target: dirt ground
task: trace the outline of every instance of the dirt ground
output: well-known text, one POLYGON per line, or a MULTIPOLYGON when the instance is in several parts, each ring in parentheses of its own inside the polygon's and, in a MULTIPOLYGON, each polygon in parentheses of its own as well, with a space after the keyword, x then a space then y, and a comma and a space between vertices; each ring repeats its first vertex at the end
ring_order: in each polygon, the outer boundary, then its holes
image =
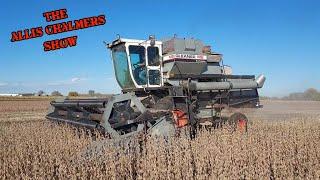
POLYGON ((44 117, 45 117, 49 104, 49 100, 22 100, 24 101, 18 100, 3 100, 5 101, 0 101, 0 123, 24 122, 35 121, 41 121, 45 119, 44 117))
POLYGON ((292 114, 296 113, 311 114, 320 114, 320 101, 282 101, 270 100, 268 101, 261 101, 262 105, 263 103, 263 107, 260 111, 268 114, 288 114, 288 113, 292 114))
POLYGON ((247 114, 248 117, 253 119, 257 118, 268 121, 281 120, 287 120, 285 119, 290 118, 293 116, 305 116, 318 117, 320 121, 320 102, 318 101, 294 101, 272 100, 264 100, 260 102, 263 106, 263 108, 256 109, 251 111, 247 114))

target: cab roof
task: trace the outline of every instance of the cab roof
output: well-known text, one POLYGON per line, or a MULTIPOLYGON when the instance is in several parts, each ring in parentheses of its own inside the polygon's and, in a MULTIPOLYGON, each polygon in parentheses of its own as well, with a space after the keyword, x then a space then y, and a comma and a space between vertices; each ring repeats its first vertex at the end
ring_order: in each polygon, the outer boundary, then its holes
MULTIPOLYGON (((143 44, 147 43, 145 44, 150 44, 150 40, 145 40, 131 39, 123 38, 119 38, 115 40, 110 43, 107 44, 107 47, 111 49, 113 47, 119 44, 128 42, 131 43, 136 43, 143 44)), ((158 45, 162 45, 162 41, 155 41, 155 44, 158 45)))

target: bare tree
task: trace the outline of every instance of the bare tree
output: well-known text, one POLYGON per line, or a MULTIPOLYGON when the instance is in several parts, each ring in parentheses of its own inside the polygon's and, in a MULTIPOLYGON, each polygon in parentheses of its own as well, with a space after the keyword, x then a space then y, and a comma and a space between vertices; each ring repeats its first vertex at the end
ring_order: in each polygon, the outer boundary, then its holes
POLYGON ((74 91, 72 91, 68 93, 68 96, 79 96, 78 92, 74 91))
POLYGON ((58 91, 53 91, 51 94, 51 96, 62 96, 62 94, 58 91))
POLYGON ((42 96, 46 93, 42 90, 39 90, 36 95, 38 96, 42 96))

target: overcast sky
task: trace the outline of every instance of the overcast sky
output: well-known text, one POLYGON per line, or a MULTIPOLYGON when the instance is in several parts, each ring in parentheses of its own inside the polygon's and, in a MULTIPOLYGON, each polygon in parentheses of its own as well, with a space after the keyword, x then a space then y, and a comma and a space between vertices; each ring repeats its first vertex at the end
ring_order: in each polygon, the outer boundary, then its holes
POLYGON ((22 1, 2 1, 0 40, 0 93, 34 92, 41 90, 48 92, 55 90, 65 93, 72 91, 86 92, 91 89, 104 93, 119 93, 120 89, 115 80, 109 51, 105 48, 103 41, 109 42, 115 39, 117 34, 127 38, 145 39, 152 33, 159 39, 169 37, 176 34, 180 37, 192 37, 200 39, 211 45, 213 50, 224 54, 224 63, 232 66, 234 74, 265 74, 267 78, 265 87, 260 91, 262 95, 275 96, 282 96, 292 92, 303 91, 307 88, 314 87, 320 90, 320 1, 316 0, 270 0, 266 1, 246 0, 240 1, 236 0, 180 1, 167 0, 163 1, 135 1, 107 0, 73 1, 40 1, 36 0, 22 1), (62 8, 67 8, 69 18, 57 22, 60 22, 105 14, 108 22, 102 26, 42 37, 14 43, 10 42, 11 32, 22 29, 49 25, 41 13, 62 8), (74 35, 78 36, 77 46, 70 48, 49 52, 43 52, 42 42, 74 35))

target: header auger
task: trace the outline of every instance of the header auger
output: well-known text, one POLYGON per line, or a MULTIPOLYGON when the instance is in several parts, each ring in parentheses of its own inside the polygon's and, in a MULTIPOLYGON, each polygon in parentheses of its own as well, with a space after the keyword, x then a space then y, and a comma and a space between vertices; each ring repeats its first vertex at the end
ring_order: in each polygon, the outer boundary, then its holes
MULTIPOLYGON (((205 46, 200 40, 192 39, 183 39, 174 37, 160 42, 150 35, 149 40, 140 40, 119 38, 106 45, 111 51, 115 74, 118 84, 122 89, 122 93, 106 99, 70 99, 58 100, 51 102, 52 110, 46 117, 51 120, 98 130, 113 138, 124 137, 139 133, 147 133, 167 136, 172 135, 181 128, 186 127, 193 129, 200 125, 213 126, 217 127, 222 123, 221 112, 225 109, 242 108, 260 108, 258 89, 263 87, 266 78, 262 75, 256 77, 252 75, 232 75, 231 67, 222 65, 222 55, 212 51, 210 46, 205 46)), ((229 121, 236 128, 247 128, 247 119, 244 114, 237 112, 230 116, 229 121)))

